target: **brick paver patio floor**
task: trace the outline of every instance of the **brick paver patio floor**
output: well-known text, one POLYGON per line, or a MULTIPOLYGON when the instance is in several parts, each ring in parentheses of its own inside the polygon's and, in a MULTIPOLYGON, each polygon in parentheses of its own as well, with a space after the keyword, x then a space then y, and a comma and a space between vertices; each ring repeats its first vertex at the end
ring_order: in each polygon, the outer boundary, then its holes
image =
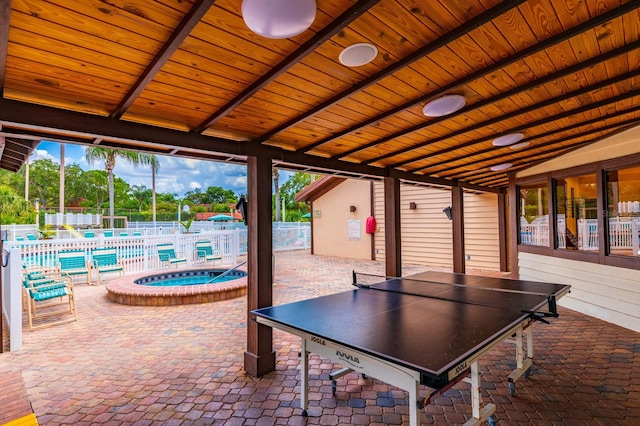
MULTIPOLYGON (((246 297, 208 304, 162 307, 124 306, 108 302, 104 287, 76 286, 79 321, 24 334, 24 350, 0 354, 0 373, 20 371, 32 406, 41 425, 73 424, 200 425, 407 424, 408 420, 407 394, 374 379, 364 379, 353 373, 338 380, 337 395, 332 397, 328 375, 335 367, 313 355, 309 418, 301 417, 299 408, 298 338, 274 330, 274 349, 278 352, 276 371, 256 380, 243 372, 243 355, 246 345, 246 297)), ((512 345, 503 344, 480 361, 485 402, 494 402, 499 425, 640 425, 640 334, 561 308, 561 316, 550 326, 536 326, 536 356, 532 376, 517 383, 518 395, 510 397, 506 379, 514 365, 512 345)), ((274 305, 350 289, 350 270, 382 274, 384 263, 312 256, 305 252, 277 253, 274 305)), ((422 424, 460 424, 470 417, 468 385, 460 382, 420 413, 422 424)), ((405 275, 427 269, 409 265, 404 268, 405 275)), ((428 339, 429 324, 425 324, 424 333, 428 339)))

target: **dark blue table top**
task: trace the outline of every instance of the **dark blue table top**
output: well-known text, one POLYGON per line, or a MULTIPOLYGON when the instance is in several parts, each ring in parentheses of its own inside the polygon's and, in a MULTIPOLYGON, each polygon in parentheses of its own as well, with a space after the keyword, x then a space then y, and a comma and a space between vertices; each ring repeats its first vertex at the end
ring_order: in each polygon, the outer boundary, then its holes
POLYGON ((288 326, 424 373, 438 377, 488 345, 529 316, 525 311, 546 310, 549 293, 561 295, 568 291, 569 285, 552 284, 434 272, 428 272, 400 279, 393 279, 367 287, 278 306, 255 310, 254 314, 288 326), (485 290, 477 287, 508 290, 504 291, 485 290), (524 290, 525 294, 513 292, 524 290), (438 283, 457 284, 452 286, 438 283))

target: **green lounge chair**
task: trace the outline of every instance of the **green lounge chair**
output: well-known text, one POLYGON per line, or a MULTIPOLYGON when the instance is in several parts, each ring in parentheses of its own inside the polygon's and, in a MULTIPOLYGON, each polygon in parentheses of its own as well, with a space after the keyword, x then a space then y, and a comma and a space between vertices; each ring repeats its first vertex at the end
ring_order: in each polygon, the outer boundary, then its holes
POLYGON ((120 277, 124 275, 124 267, 122 259, 118 258, 116 248, 97 248, 92 250, 92 256, 91 263, 92 271, 96 271, 98 285, 100 285, 102 280, 102 274, 115 273, 119 273, 120 277))
POLYGON ((58 274, 63 277, 68 277, 72 279, 76 276, 81 276, 85 275, 87 278, 87 282, 89 285, 93 285, 91 281, 91 275, 89 269, 90 264, 88 262, 84 250, 66 250, 58 252, 57 260, 58 274))
POLYGON ((23 270, 23 279, 24 301, 26 305, 30 330, 33 330, 67 322, 76 321, 77 317, 73 285, 71 279, 67 278, 61 278, 56 271, 50 268, 34 267, 30 267, 23 270), (53 321, 48 322, 34 326, 35 321, 47 317, 54 317, 53 321), (64 316, 66 313, 71 314, 72 317, 64 316), (60 309, 60 306, 66 306, 66 309, 60 309))
POLYGON ((198 258, 206 263, 207 262, 211 262, 214 264, 218 261, 222 261, 222 256, 218 251, 214 251, 212 245, 211 241, 197 241, 195 245, 196 245, 196 253, 198 258))
POLYGON ((180 264, 185 264, 186 266, 187 261, 186 257, 177 257, 172 244, 158 244, 157 249, 160 265, 173 266, 177 267, 180 264))

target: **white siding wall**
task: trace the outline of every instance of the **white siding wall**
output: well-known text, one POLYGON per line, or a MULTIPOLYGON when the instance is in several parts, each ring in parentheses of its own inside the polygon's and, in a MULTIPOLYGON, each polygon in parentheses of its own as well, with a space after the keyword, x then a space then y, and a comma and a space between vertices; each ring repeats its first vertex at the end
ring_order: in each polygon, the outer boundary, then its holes
POLYGON ((499 243, 498 198, 496 194, 484 193, 486 194, 464 193, 464 212, 465 220, 464 224, 465 242, 466 267, 471 268, 494 270, 500 270, 499 243))
MULTIPOLYGON (((401 185, 401 194, 402 258, 403 262, 433 266, 453 267, 452 222, 448 220, 443 212, 444 208, 451 205, 451 190, 422 187, 413 185, 401 185), (409 202, 415 202, 418 207, 414 210, 409 210, 409 202)), ((468 267, 495 270, 499 270, 498 221, 497 204, 497 196, 493 194, 477 194, 465 193, 465 246, 470 259, 466 261, 468 267)), ((375 235, 376 259, 384 259, 384 188, 382 182, 375 182, 374 187, 374 195, 375 215, 379 230, 375 235)))
POLYGON ((640 332, 640 271, 614 267, 597 264, 525 253, 520 253, 518 258, 520 279, 532 280, 568 284, 572 286, 571 293, 560 300, 559 304, 579 312, 640 332))

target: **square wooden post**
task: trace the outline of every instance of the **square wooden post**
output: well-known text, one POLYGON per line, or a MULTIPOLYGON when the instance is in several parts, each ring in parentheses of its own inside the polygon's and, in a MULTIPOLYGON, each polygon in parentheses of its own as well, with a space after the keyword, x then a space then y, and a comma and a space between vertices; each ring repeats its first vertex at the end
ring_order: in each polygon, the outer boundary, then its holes
POLYGON ((465 257, 464 234, 464 214, 463 210, 464 202, 464 192, 462 187, 456 185, 453 186, 451 191, 452 197, 452 227, 453 239, 453 273, 465 273, 465 257))
POLYGON ((250 311, 272 305, 272 213, 272 166, 270 158, 260 158, 249 156, 247 162, 248 192, 247 196, 248 224, 248 283, 247 298, 248 302, 247 323, 247 350, 244 355, 244 362, 245 370, 250 376, 259 377, 275 369, 275 355, 272 344, 272 329, 256 322, 251 318, 250 311))
POLYGON ((401 239, 400 191, 400 183, 397 178, 387 177, 384 180, 384 196, 385 224, 385 274, 388 276, 397 277, 401 276, 402 272, 401 239))

